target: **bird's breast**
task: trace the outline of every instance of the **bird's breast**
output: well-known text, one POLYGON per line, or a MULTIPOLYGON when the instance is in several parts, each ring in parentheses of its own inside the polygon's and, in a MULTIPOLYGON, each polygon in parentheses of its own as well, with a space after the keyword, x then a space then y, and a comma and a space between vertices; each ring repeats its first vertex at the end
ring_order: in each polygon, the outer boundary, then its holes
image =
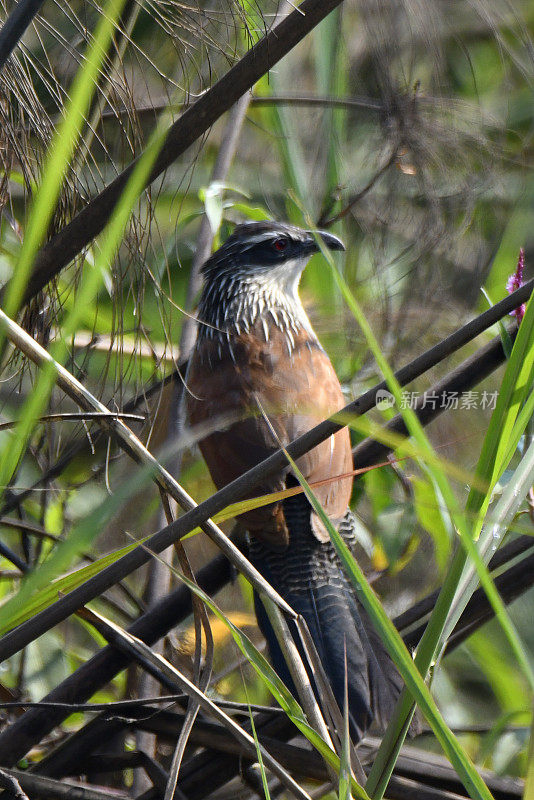
MULTIPOLYGON (((315 337, 302 327, 293 333, 293 347, 288 349, 285 334, 273 325, 266 337, 259 319, 250 330, 227 338, 204 338, 199 341, 191 359, 186 381, 186 409, 190 424, 202 430, 201 449, 216 486, 221 487, 343 407, 344 401, 339 382, 329 358, 315 337)), ((351 472, 352 460, 348 431, 343 429, 299 459, 296 464, 309 482, 319 482, 351 472)), ((341 518, 347 509, 353 480, 350 476, 318 486, 316 491, 324 508, 332 518, 341 518)), ((266 538, 287 536, 280 504, 256 511, 245 522, 259 534, 271 525, 272 531, 266 538)), ((270 477, 257 491, 257 495, 285 488, 285 474, 270 477)))

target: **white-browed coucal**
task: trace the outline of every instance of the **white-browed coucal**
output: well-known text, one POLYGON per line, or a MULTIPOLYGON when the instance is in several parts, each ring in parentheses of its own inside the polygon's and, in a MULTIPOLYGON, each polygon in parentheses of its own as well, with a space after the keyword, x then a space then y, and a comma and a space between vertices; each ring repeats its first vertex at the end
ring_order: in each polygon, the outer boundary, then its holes
MULTIPOLYGON (((200 425, 209 432, 199 443, 217 489, 228 483, 345 405, 340 385, 332 365, 313 330, 298 294, 300 276, 310 257, 319 250, 315 233, 272 221, 241 224, 203 266, 204 284, 198 311, 198 332, 186 379, 186 412, 191 426, 200 425)), ((348 694, 352 736, 359 740, 373 721, 386 724, 403 683, 345 574, 327 532, 303 493, 275 504, 245 514, 240 518, 250 535, 250 558, 275 588, 305 619, 339 705, 343 706, 345 667, 348 673, 348 694)), ((296 461, 308 483, 320 482, 336 476, 345 476, 318 486, 315 491, 325 511, 351 546, 354 539, 349 503, 352 486, 352 456, 348 431, 344 428, 296 461)), ((277 671, 290 683, 288 671, 260 600, 255 609, 277 671)), ((255 494, 275 492, 297 483, 290 467, 256 487, 255 494)), ((344 250, 343 243, 329 232, 318 233, 330 250, 344 250)))

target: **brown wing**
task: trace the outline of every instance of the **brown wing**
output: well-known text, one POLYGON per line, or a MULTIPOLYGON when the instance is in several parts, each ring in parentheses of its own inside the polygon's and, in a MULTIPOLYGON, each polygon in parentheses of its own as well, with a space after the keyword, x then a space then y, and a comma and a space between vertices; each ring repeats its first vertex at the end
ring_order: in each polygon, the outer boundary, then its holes
MULTIPOLYGON (((218 343, 205 340, 193 355, 187 377, 187 413, 191 426, 201 425, 208 432, 200 442, 200 447, 216 487, 222 487, 290 441, 305 432, 344 405, 339 382, 328 357, 317 342, 304 331, 296 336, 293 351, 289 357, 285 336, 273 325, 272 337, 265 343, 262 329, 235 338, 218 353, 218 343), (260 405, 269 421, 261 415, 260 405)), ((353 466, 348 431, 343 429, 299 459, 296 464, 310 483, 349 473, 353 466)), ((279 503, 243 515, 242 520, 250 532, 275 546, 287 544, 288 533, 279 503)), ((353 478, 349 477, 315 488, 316 493, 328 516, 336 520, 344 515, 350 498, 353 478)), ((283 490, 288 469, 282 474, 273 476, 255 489, 254 495, 283 490)), ((317 519, 312 519, 312 526, 318 538, 328 537, 317 519)))

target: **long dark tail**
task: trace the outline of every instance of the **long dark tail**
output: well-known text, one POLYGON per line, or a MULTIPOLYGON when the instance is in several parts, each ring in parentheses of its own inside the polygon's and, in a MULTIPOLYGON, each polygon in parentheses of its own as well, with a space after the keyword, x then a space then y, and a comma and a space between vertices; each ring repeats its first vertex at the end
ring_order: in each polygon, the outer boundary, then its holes
MULTIPOLYGON (((299 495, 284 502, 284 512, 290 535, 290 545, 282 552, 274 552, 255 539, 250 546, 250 557, 255 565, 276 589, 306 621, 339 707, 343 710, 345 668, 348 678, 349 717, 352 737, 357 741, 364 735, 374 720, 381 728, 387 724, 403 684, 402 680, 346 576, 332 544, 318 542, 312 533, 310 523, 310 506, 304 495, 299 495)), ((293 686, 282 654, 261 602, 256 598, 256 611, 260 627, 267 641, 274 667, 288 685, 293 686)), ((341 529, 350 532, 350 512, 341 529)))

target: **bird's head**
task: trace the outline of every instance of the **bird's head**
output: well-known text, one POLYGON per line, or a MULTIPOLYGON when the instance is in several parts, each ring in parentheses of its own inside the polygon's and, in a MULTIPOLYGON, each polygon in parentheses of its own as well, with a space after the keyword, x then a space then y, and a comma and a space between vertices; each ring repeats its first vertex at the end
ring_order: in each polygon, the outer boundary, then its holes
POLYGON ((202 268, 207 284, 221 276, 235 275, 244 278, 277 281, 282 289, 298 278, 312 255, 319 251, 317 236, 321 237, 325 245, 332 250, 345 250, 344 246, 340 239, 330 233, 320 231, 314 232, 302 229, 288 224, 271 221, 245 223, 237 226, 231 235, 209 259, 202 268))

